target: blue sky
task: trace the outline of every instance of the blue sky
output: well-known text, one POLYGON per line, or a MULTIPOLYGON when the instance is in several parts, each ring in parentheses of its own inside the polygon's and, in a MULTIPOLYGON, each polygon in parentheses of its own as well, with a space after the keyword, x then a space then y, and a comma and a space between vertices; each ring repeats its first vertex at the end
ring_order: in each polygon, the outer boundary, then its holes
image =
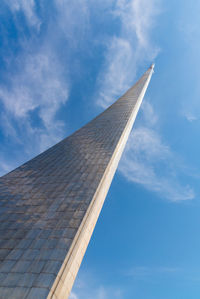
POLYGON ((0 6, 0 175, 4 174, 25 162, 73 132, 106 108, 129 88, 143 73, 150 64, 155 61, 155 71, 121 161, 87 251, 71 295, 71 299, 119 299, 199 299, 200 289, 200 240, 199 235, 200 221, 199 182, 200 176, 199 143, 200 111, 200 87, 199 83, 200 71, 200 34, 199 17, 200 5, 199 1, 129 0, 73 0, 2 0, 0 6))

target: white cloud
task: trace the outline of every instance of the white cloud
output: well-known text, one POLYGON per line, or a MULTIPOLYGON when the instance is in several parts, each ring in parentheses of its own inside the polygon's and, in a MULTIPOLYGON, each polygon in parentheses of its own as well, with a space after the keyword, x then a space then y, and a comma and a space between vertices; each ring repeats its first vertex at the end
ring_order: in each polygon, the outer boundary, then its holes
POLYGON ((88 272, 79 271, 79 273, 74 285, 71 293, 68 299, 111 299, 109 298, 122 299, 123 297, 123 293, 120 287, 115 285, 107 285, 105 286, 101 284, 101 282, 98 277, 93 274, 92 273, 87 271, 88 272))
MULTIPOLYGON (((55 105, 60 97, 63 103, 67 95, 65 90, 64 92, 58 77, 57 79, 57 67, 52 61, 52 57, 47 53, 42 54, 42 53, 29 54, 23 53, 23 57, 18 57, 18 67, 21 67, 22 71, 12 76, 9 88, 1 87, 0 94, 1 97, 7 110, 14 114, 17 117, 25 117, 32 110, 33 110, 39 106, 46 106, 51 108, 51 105, 55 105)), ((43 115, 44 122, 48 122, 48 113, 47 116, 43 115)))
MULTIPOLYGON (((39 5, 35 0, 9 0, 4 4, 7 4, 13 15, 13 23, 15 26, 18 34, 16 38, 17 52, 10 48, 9 39, 7 32, 7 28, 2 27, 2 32, 4 40, 4 44, 9 46, 7 53, 3 59, 5 60, 6 68, 4 72, 4 80, 0 84, 0 102, 3 103, 3 110, 1 114, 1 124, 4 135, 12 138, 13 145, 14 150, 18 148, 19 144, 23 144, 24 160, 32 157, 62 139, 66 134, 65 130, 67 121, 62 121, 58 119, 58 113, 68 99, 69 91, 69 78, 68 74, 70 69, 73 52, 81 42, 85 42, 85 32, 87 32, 88 18, 87 2, 80 0, 75 2, 58 0, 53 1, 51 8, 51 12, 55 17, 49 16, 44 7, 45 1, 41 1, 39 5), (23 13, 27 22, 22 29, 20 16, 23 13), (37 12, 38 6, 40 9, 40 18, 37 12), (42 21, 46 25, 41 28, 42 21), (24 33, 28 31, 28 36, 24 33)), ((16 159, 21 160, 19 156, 15 151, 16 159)), ((10 164, 5 160, 6 166, 10 164)), ((15 161, 12 166, 16 166, 15 161)))
POLYGON ((158 9, 160 1, 154 0, 149 1, 141 0, 133 0, 129 1, 125 0, 118 0, 113 13, 120 23, 121 27, 119 35, 111 38, 107 43, 107 53, 105 57, 105 63, 98 78, 99 90, 99 95, 98 104, 105 108, 110 104, 128 88, 132 84, 135 77, 138 65, 144 62, 152 62, 158 53, 159 49, 150 42, 151 31, 154 23, 155 16, 159 13, 158 9))
POLYGON ((8 163, 4 161, 6 160, 1 158, 0 161, 0 176, 1 176, 6 173, 10 171, 13 167, 13 166, 12 164, 8 164, 8 163))
POLYGON ((79 290, 79 295, 75 294, 77 293, 72 292, 69 297, 69 299, 94 299, 92 298, 99 299, 108 299, 109 297, 108 298, 108 293, 106 291, 103 287, 99 287, 101 288, 94 289, 96 290, 90 289, 85 292, 84 290, 79 290))
POLYGON ((130 1, 122 0, 117 0, 117 7, 116 14, 121 17, 122 25, 122 31, 125 31, 126 34, 131 33, 136 35, 140 48, 151 48, 150 37, 150 32, 154 23, 155 16, 160 13, 160 9, 158 9, 160 6, 160 1, 156 0, 144 1, 146 0, 134 0, 130 1))
POLYGON ((198 120, 198 117, 194 115, 194 114, 187 111, 188 112, 183 113, 183 116, 190 122, 192 122, 198 120))
POLYGON ((128 89, 128 87, 130 80, 127 80, 127 75, 128 69, 130 72, 129 65, 132 55, 132 51, 131 46, 128 40, 121 38, 114 37, 109 42, 108 53, 107 51, 105 62, 105 69, 106 69, 104 74, 102 73, 99 79, 100 83, 104 86, 99 91, 100 96, 98 100, 98 104, 105 108, 125 89, 128 89))
POLYGON ((101 287, 95 286, 97 287, 92 286, 94 287, 80 288, 76 288, 75 286, 75 291, 72 291, 72 292, 69 297, 69 299, 94 299, 92 298, 99 299, 107 299, 111 298, 120 299, 122 298, 122 293, 117 286, 116 288, 107 287, 99 286, 101 287))
POLYGON ((148 123, 148 126, 152 126, 155 125, 158 120, 158 116, 154 113, 154 111, 152 106, 147 100, 143 102, 140 109, 141 109, 143 113, 143 117, 145 122, 148 123))
POLYGON ((72 291, 69 297, 69 299, 79 299, 79 297, 74 293, 72 291))
POLYGON ((154 114, 152 106, 146 105, 147 110, 143 109, 144 113, 143 126, 140 126, 134 129, 129 138, 128 143, 121 161, 119 168, 121 172, 128 180, 142 185, 149 190, 157 192, 162 198, 165 198, 171 201, 177 201, 193 199, 195 195, 193 189, 188 185, 182 185, 179 181, 179 175, 183 172, 184 164, 183 166, 179 163, 176 155, 170 148, 170 147, 163 142, 161 136, 156 131, 154 126, 158 125, 155 121, 157 118, 154 114), (150 119, 153 118, 154 120, 154 125, 153 127, 151 120, 149 125, 148 119, 150 119), (146 119, 147 122, 145 124, 145 117, 146 119), (150 117, 147 117, 148 113, 150 117))
POLYGON ((7 4, 14 13, 20 11, 22 11, 24 14, 28 22, 31 26, 35 26, 38 30, 40 28, 41 22, 37 15, 35 10, 36 6, 35 0, 7 0, 6 2, 7 4))
POLYGON ((57 21, 57 25, 58 27, 60 32, 62 32, 63 36, 68 42, 69 43, 71 48, 75 48, 83 42, 88 38, 87 33, 88 33, 90 22, 89 24, 90 12, 90 4, 88 1, 84 0, 68 1, 70 0, 55 0, 56 7, 58 16, 57 21))
POLYGON ((127 276, 129 276, 135 279, 148 279, 154 277, 152 276, 161 275, 171 275, 176 274, 176 273, 181 271, 181 269, 177 267, 156 267, 138 266, 137 266, 125 272, 126 277, 127 276))
MULTIPOLYGON (((63 79, 62 70, 60 65, 55 56, 47 51, 40 49, 40 53, 24 53, 17 58, 17 68, 21 70, 14 75, 10 75, 10 80, 8 86, 0 85, 0 100, 3 102, 6 112, 15 117, 24 127, 28 134, 36 135, 37 133, 40 139, 39 146, 41 151, 42 150, 59 140, 63 134, 62 129, 64 124, 60 121, 55 120, 55 116, 58 110, 66 101, 68 97, 68 88, 66 80, 63 79), (31 125, 30 113, 35 111, 37 108, 37 113, 42 123, 40 129, 31 125)), ((7 122, 7 130, 11 131, 11 122, 7 122)))
MULTIPOLYGON (((87 12, 81 17, 81 9, 79 8, 79 16, 74 16, 78 4, 81 8, 81 1, 76 5, 70 4, 69 1, 55 1, 54 21, 48 18, 42 8, 45 1, 41 1, 41 14, 43 17, 40 22, 36 12, 36 1, 32 0, 28 1, 24 0, 10 0, 6 2, 13 14, 13 20, 19 33, 17 42, 20 49, 16 55, 11 55, 5 58, 7 68, 3 78, 7 78, 0 85, 0 100, 4 106, 4 110, 1 117, 1 125, 3 129, 4 135, 11 137, 16 144, 23 143, 24 150, 27 155, 27 159, 40 152, 62 139, 65 135, 66 122, 58 119, 56 115, 68 99, 69 89, 69 81, 68 72, 70 60, 70 50, 62 56, 59 51, 66 39, 69 43, 71 48, 77 45, 72 45, 71 40, 81 40, 74 38, 75 33, 78 33, 80 38, 82 29, 84 32, 84 22, 87 23, 87 12), (18 12, 23 12, 27 20, 26 29, 27 27, 31 35, 27 38, 19 25, 18 12), (41 38, 39 31, 35 32, 32 27, 39 29, 42 21, 46 22, 45 35, 41 38), (81 23, 77 22, 78 17, 81 23), (35 117, 35 122, 32 121, 35 117)), ((3 38, 7 39, 5 33, 3 38)))

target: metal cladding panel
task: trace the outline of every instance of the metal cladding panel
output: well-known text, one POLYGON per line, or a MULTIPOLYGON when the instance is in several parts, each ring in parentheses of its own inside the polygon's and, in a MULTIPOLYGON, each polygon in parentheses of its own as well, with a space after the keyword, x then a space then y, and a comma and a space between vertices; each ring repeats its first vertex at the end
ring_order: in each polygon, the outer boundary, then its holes
MULTIPOLYGON (((152 73, 152 68, 149 68, 137 83, 125 93, 122 97, 96 118, 75 133, 13 171, 0 178, 0 298, 42 298, 47 298, 52 291, 52 287, 59 278, 60 272, 66 257, 69 253, 86 214, 119 142, 141 94, 147 86, 152 73)), ((54 298, 67 298, 68 295, 55 295, 54 298)), ((84 253, 83 249, 82 258, 84 253)))

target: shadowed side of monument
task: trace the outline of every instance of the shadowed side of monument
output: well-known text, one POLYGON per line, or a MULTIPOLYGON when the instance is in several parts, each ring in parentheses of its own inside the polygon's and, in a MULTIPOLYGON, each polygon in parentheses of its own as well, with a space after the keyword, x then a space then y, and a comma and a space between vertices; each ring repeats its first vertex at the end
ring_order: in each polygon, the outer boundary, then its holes
POLYGON ((0 214, 0 298, 60 298, 68 298, 71 289, 106 196, 128 137, 152 74, 153 64, 135 85, 131 88, 117 101, 106 110, 89 123, 73 134, 33 159, 6 175, 0 178, 0 203, 1 207, 0 214))

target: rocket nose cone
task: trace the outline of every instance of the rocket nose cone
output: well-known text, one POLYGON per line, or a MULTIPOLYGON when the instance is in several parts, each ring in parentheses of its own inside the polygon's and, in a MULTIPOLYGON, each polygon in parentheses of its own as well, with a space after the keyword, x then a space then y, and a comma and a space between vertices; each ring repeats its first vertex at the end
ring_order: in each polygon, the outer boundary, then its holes
POLYGON ((155 65, 155 63, 152 63, 150 67, 152 69, 154 69, 155 65))

